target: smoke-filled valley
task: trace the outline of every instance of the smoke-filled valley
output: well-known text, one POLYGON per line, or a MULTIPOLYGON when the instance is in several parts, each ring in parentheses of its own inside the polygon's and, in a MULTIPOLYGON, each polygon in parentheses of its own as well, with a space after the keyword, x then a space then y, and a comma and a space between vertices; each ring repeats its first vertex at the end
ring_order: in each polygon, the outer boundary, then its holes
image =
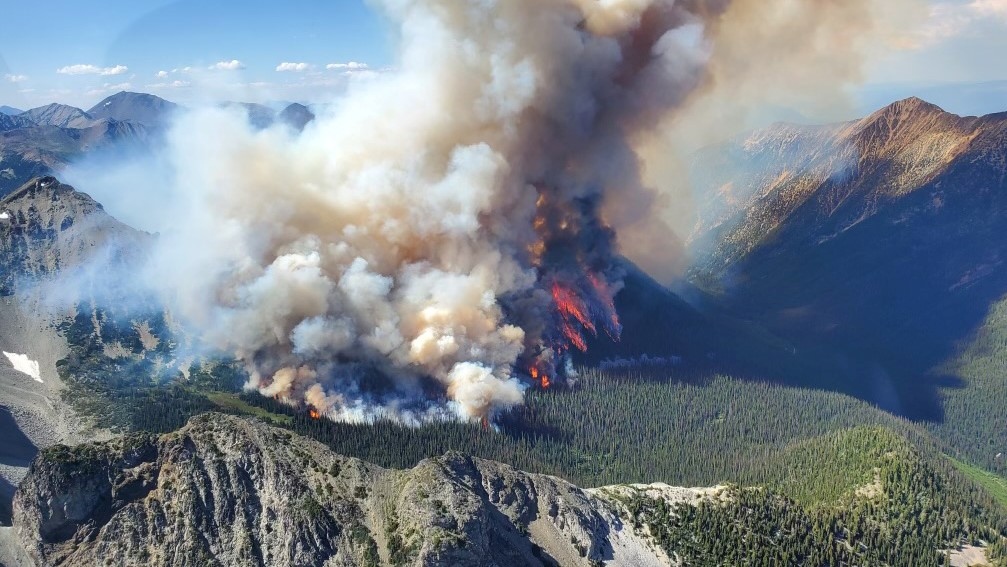
MULTIPOLYGON (((61 104, 0 113, 0 435, 0 539, 0 566, 107 564, 255 565, 1002 565, 1007 562, 1007 455, 1003 238, 1007 115, 958 116, 916 98, 896 102, 860 119, 834 122, 877 50, 918 40, 911 27, 927 17, 922 1, 793 3, 787 0, 377 0, 397 53, 393 65, 332 64, 349 78, 319 103, 171 102, 150 94, 119 92, 84 110, 61 104), (819 117, 818 124, 774 122, 782 108, 819 117)), ((318 78, 321 65, 283 63, 274 71, 318 78)), ((196 81, 197 72, 179 67, 160 75, 196 81)))

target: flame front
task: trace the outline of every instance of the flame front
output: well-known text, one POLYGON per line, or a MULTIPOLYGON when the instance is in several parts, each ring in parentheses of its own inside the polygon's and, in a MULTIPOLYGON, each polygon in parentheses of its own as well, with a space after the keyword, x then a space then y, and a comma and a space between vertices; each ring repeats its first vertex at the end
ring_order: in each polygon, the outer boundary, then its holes
POLYGON ((596 334, 596 327, 588 315, 587 308, 582 298, 570 287, 557 281, 552 284, 551 291, 556 311, 560 319, 559 323, 560 331, 568 344, 583 352, 587 352, 587 345, 584 331, 596 334))
POLYGON ((537 271, 544 287, 551 295, 545 333, 529 349, 525 364, 531 381, 547 389, 556 377, 565 374, 561 363, 572 350, 587 352, 589 337, 597 336, 600 328, 613 340, 619 340, 621 325, 614 304, 614 296, 619 289, 609 281, 620 281, 620 274, 610 266, 615 236, 598 214, 598 202, 590 199, 566 200, 553 197, 554 190, 547 186, 536 186, 539 192, 532 228, 536 237, 527 247, 529 262, 537 271))
POLYGON ((308 413, 310 418, 313 419, 320 419, 321 415, 319 411, 313 408, 310 408, 308 413))

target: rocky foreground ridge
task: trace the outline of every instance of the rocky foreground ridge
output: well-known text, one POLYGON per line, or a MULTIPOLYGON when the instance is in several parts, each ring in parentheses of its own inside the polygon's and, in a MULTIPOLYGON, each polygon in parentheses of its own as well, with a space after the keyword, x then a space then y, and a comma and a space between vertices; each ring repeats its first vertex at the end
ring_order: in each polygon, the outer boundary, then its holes
MULTIPOLYGON (((193 418, 183 429, 159 437, 140 435, 74 448, 59 446, 42 451, 14 497, 15 532, 33 560, 41 565, 388 565, 666 565, 674 562, 626 517, 619 495, 630 488, 584 490, 554 477, 525 473, 502 464, 451 453, 404 471, 389 470, 332 453, 324 445, 253 420, 212 413, 193 418)), ((718 490, 692 490, 646 486, 647 497, 677 501, 707 498, 718 490)))

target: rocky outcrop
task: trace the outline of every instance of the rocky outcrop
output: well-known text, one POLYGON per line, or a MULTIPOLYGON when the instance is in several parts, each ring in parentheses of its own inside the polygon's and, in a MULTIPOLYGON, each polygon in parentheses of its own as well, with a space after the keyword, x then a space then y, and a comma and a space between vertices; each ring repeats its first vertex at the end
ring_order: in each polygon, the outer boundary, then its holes
POLYGON ((182 430, 159 437, 132 436, 90 446, 46 448, 36 459, 14 500, 14 525, 20 540, 36 563, 47 565, 329 565, 663 565, 671 562, 644 534, 635 533, 630 522, 624 522, 616 491, 586 491, 554 477, 524 473, 505 465, 455 454, 423 461, 411 470, 393 471, 334 454, 321 444, 253 420, 212 413, 193 418, 182 430))
POLYGON ((0 201, 0 295, 10 295, 23 279, 45 279, 64 269, 61 276, 68 277, 66 270, 85 265, 100 254, 112 262, 120 263, 135 255, 148 236, 119 222, 107 214, 98 202, 51 177, 41 177, 30 181, 0 201))

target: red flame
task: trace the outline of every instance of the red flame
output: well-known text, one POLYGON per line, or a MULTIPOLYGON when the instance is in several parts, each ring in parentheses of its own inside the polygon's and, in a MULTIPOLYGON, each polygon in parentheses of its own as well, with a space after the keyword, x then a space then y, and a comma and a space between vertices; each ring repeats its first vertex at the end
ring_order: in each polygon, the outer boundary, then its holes
POLYGON ((584 301, 572 288, 555 280, 551 287, 551 291, 556 309, 560 319, 560 330, 569 345, 573 346, 583 352, 587 350, 586 338, 581 330, 596 334, 596 328, 594 323, 591 319, 584 301))
POLYGON ((591 201, 556 197, 559 192, 547 186, 536 186, 539 192, 532 228, 537 238, 527 245, 528 257, 551 296, 553 314, 540 344, 532 345, 524 364, 532 381, 547 389, 556 378, 563 375, 562 365, 567 353, 574 349, 584 352, 588 350, 588 338, 598 335, 600 326, 612 340, 618 340, 622 328, 614 304, 615 291, 607 278, 608 252, 613 241, 611 232, 591 201))

